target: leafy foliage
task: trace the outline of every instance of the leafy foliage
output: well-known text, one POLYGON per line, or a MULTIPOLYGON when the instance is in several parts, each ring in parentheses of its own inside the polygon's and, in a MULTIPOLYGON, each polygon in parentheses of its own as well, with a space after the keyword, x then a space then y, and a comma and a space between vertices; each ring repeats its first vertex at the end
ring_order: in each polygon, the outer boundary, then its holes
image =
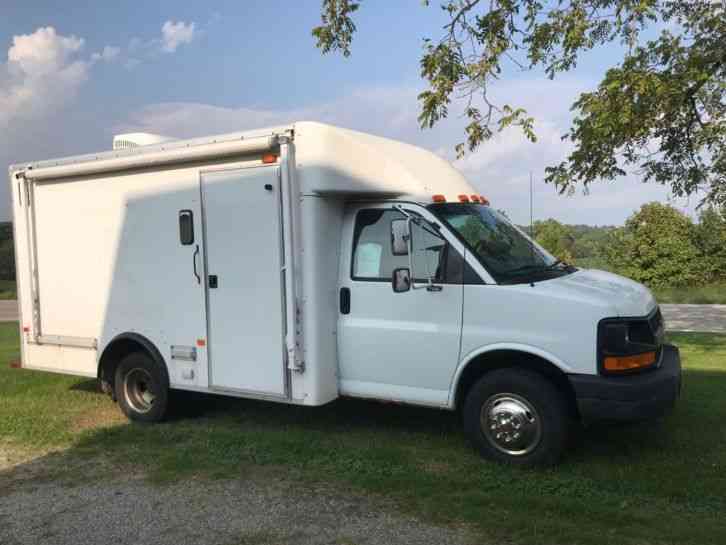
MULTIPOLYGON (((677 196, 704 189, 710 202, 726 204, 726 12, 723 0, 579 0, 543 2, 539 0, 443 0, 441 7, 450 19, 440 40, 425 39, 420 70, 429 87, 419 95, 421 109, 419 120, 423 127, 431 127, 448 115, 452 98, 465 100, 466 140, 456 146, 460 155, 481 145, 497 132, 511 126, 519 127, 528 139, 535 141, 534 119, 517 105, 492 103, 489 96, 490 85, 512 71, 539 69, 552 78, 575 67, 581 54, 598 47, 622 43, 626 51, 622 62, 608 71, 596 91, 582 94, 573 106, 576 115, 572 129, 565 137, 574 143, 575 149, 564 161, 547 169, 547 181, 556 184, 561 191, 572 191, 577 183, 585 185, 600 179, 611 180, 633 168, 647 180, 670 185, 677 196)), ((322 0, 322 22, 312 31, 323 53, 338 50, 348 57, 355 27, 352 17, 361 4, 347 0, 322 0)))
POLYGON ((626 276, 655 288, 670 286, 679 286, 699 285, 709 277, 702 264, 701 253, 695 243, 695 229, 691 220, 672 207, 658 203, 651 203, 644 206, 635 214, 628 219, 624 227, 613 232, 606 250, 607 256, 616 269, 626 276))
POLYGON ((573 253, 575 238, 568 227, 553 219, 535 222, 534 227, 535 238, 538 243, 544 247, 557 258, 567 263, 573 263, 573 253))
POLYGON ((8 222, 9 223, 0 223, 0 280, 15 280, 15 261, 12 230, 12 224, 8 222))

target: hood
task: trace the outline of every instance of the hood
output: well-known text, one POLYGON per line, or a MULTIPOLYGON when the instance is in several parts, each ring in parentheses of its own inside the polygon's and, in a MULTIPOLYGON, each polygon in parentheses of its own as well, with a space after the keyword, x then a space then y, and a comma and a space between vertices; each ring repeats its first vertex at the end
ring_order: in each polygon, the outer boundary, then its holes
POLYGON ((548 282, 557 283, 559 287, 571 290, 587 299, 599 299, 613 307, 619 317, 638 317, 648 315, 656 306, 655 299, 649 290, 643 285, 627 278, 600 270, 581 269, 574 273, 548 282))

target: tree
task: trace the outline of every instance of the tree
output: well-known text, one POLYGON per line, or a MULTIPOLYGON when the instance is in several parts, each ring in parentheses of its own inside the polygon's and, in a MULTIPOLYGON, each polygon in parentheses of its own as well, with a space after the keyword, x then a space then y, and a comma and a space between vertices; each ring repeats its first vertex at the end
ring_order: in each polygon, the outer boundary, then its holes
POLYGON ((720 280, 726 278, 726 221, 724 218, 723 212, 714 207, 708 207, 701 212, 698 223, 695 228, 695 242, 703 256, 704 267, 709 271, 710 280, 720 280))
MULTIPOLYGON (((430 128, 447 115, 453 98, 463 97, 467 121, 465 141, 457 145, 458 154, 474 149, 508 126, 518 126, 530 140, 535 141, 534 119, 516 105, 493 103, 488 94, 491 84, 513 70, 543 70, 551 79, 574 68, 582 54, 601 45, 623 43, 625 50, 623 61, 609 70, 595 91, 582 94, 574 104, 575 120, 565 138, 573 142, 575 150, 562 162, 547 168, 547 181, 556 185, 562 193, 601 179, 612 180, 634 168, 645 180, 670 185, 675 195, 687 195, 699 189, 706 190, 706 201, 726 204, 726 0, 487 0, 444 0, 441 6, 449 21, 440 40, 425 39, 420 67, 428 88, 420 94, 420 125, 430 128)), ((312 31, 322 52, 339 51, 348 57, 356 27, 353 18, 363 1, 347 0, 322 0, 322 23, 312 31)))
POLYGON ((655 202, 644 205, 627 220, 624 227, 614 230, 605 249, 608 260, 617 272, 654 288, 692 286, 701 284, 708 279, 710 273, 695 242, 695 226, 689 218, 671 206, 655 202))
POLYGON ((567 263, 573 263, 573 258, 572 251, 575 240, 568 227, 553 219, 535 222, 534 227, 535 238, 537 242, 545 248, 556 257, 567 263))

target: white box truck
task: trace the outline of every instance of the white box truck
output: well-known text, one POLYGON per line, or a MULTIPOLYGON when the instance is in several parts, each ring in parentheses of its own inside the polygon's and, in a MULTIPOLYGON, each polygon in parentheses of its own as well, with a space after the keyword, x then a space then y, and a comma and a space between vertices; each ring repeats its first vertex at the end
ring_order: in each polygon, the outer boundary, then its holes
POLYGON ((656 302, 645 286, 603 271, 577 269, 554 258, 493 208, 457 170, 435 154, 407 144, 314 122, 300 122, 293 125, 176 142, 140 135, 119 139, 114 151, 11 166, 10 179, 13 201, 23 368, 96 377, 130 419, 145 422, 161 420, 168 410, 170 388, 316 406, 345 395, 461 411, 467 437, 485 457, 517 464, 548 464, 560 458, 574 424, 601 419, 632 420, 659 416, 675 404, 681 385, 678 349, 665 343, 663 322, 656 302))

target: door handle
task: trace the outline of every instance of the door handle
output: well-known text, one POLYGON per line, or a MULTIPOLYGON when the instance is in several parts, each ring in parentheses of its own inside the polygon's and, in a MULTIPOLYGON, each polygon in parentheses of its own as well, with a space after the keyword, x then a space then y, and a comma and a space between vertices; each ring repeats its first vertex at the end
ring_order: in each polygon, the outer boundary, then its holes
POLYGON ((199 253, 199 246, 197 243, 193 256, 193 271, 199 285, 201 282, 201 278, 197 271, 197 257, 199 253))
POLYGON ((350 306, 351 302, 350 289, 346 287, 340 288, 340 310, 341 314, 350 314, 350 306))

